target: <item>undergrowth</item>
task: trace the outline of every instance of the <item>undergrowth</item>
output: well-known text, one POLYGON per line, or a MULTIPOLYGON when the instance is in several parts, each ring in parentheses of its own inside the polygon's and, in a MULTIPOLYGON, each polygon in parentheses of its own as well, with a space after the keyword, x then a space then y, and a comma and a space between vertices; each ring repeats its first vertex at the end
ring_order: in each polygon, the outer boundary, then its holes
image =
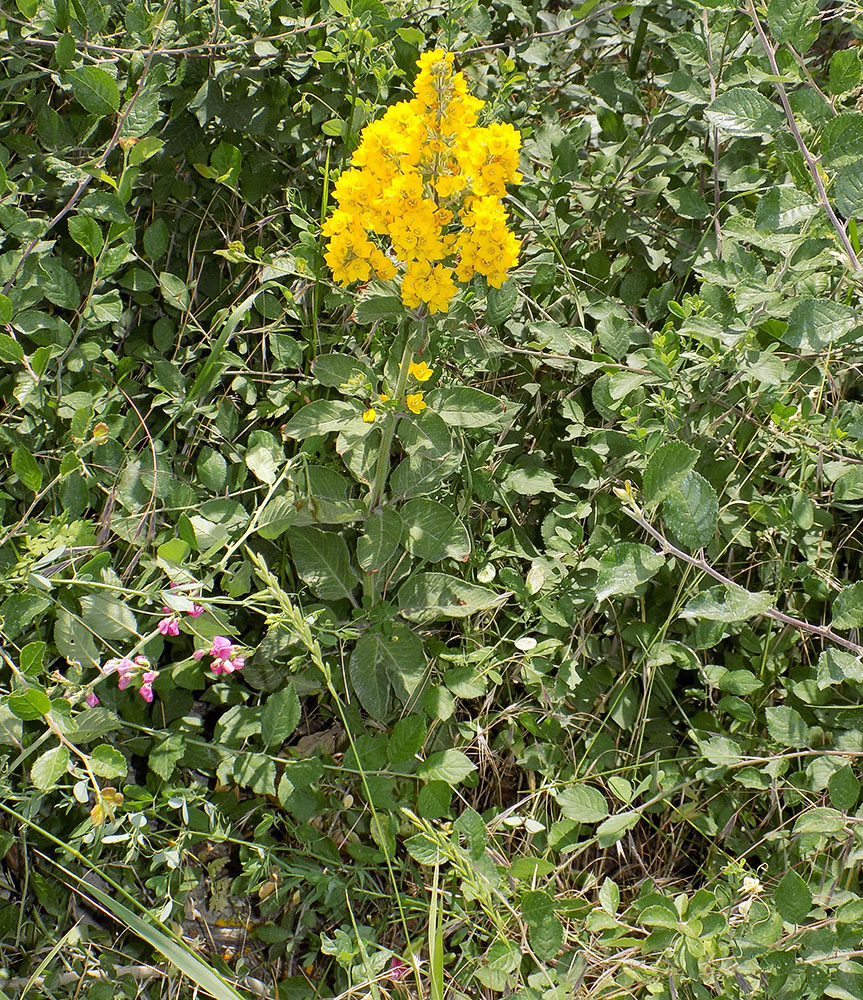
MULTIPOLYGON (((569 5, 516 0, 426 6, 363 0, 186 3, 19 0, 0 9, 0 381, 0 788, 0 985, 3 997, 236 996, 476 998, 863 998, 860 777, 863 676, 860 504, 863 499, 861 255, 856 219, 863 214, 863 24, 858 6, 803 0, 569 5), (421 54, 448 51, 481 107, 477 126, 503 136, 518 164, 482 191, 478 165, 463 192, 492 200, 495 240, 449 243, 405 284, 402 216, 342 219, 352 161, 368 125, 412 96, 421 54)), ((444 237, 480 215, 456 188, 444 237)))

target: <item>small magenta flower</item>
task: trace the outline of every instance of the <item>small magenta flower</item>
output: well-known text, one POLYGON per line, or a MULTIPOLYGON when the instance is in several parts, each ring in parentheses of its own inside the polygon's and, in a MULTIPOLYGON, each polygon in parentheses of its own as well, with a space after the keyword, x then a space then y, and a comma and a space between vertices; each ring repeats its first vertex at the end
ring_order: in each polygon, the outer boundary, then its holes
POLYGON ((176 618, 168 607, 163 607, 162 612, 169 616, 162 619, 158 622, 157 627, 158 631, 164 636, 179 636, 179 625, 176 618))
POLYGON ((96 706, 101 702, 97 695, 93 692, 89 692, 86 697, 86 703, 89 708, 92 708, 96 706))
POLYGON ((196 603, 195 603, 190 611, 187 612, 189 616, 195 618, 200 616, 205 611, 204 607, 196 603))
POLYGON ((152 684, 158 675, 156 671, 146 671, 142 676, 143 683, 139 691, 140 696, 148 703, 152 703, 154 699, 154 694, 152 684))
POLYGON ((208 654, 219 659, 225 659, 230 658, 234 648, 229 638, 222 636, 215 636, 212 641, 211 649, 208 654))
POLYGON ((203 649, 198 649, 193 652, 192 657, 197 661, 204 657, 206 655, 206 651, 203 649))
POLYGON ((388 977, 393 981, 398 982, 406 978, 410 970, 409 966, 401 959, 394 955, 391 960, 390 967, 388 971, 388 977))

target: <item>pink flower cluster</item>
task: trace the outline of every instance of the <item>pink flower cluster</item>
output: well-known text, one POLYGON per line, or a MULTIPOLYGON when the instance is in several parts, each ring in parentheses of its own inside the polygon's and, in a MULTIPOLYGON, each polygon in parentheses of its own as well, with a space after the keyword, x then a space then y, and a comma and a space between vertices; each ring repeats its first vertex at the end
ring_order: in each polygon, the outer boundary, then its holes
POLYGON ((229 638, 222 636, 214 636, 211 647, 208 652, 204 649, 196 650, 193 654, 194 660, 199 660, 206 655, 213 657, 210 667, 215 675, 219 675, 223 673, 229 674, 242 669, 245 664, 245 657, 236 655, 241 648, 233 645, 229 638))
MULTIPOLYGON (((140 696, 148 703, 153 703, 154 697, 152 685, 159 673, 151 669, 150 661, 144 656, 136 656, 133 660, 127 657, 110 659, 99 668, 102 674, 107 676, 117 672, 118 678, 118 689, 123 690, 128 688, 135 676, 139 673, 142 681, 139 691, 140 696)), ((98 703, 98 699, 94 694, 87 697, 87 704, 91 707, 98 703), (91 704, 91 698, 96 700, 91 704)))
MULTIPOLYGON (((179 636, 179 624, 178 615, 166 606, 162 606, 162 613, 166 616, 159 621, 157 625, 158 631, 164 636, 179 636)), ((201 605, 195 603, 190 611, 187 612, 188 616, 195 618, 199 616, 203 613, 204 609, 201 605)))

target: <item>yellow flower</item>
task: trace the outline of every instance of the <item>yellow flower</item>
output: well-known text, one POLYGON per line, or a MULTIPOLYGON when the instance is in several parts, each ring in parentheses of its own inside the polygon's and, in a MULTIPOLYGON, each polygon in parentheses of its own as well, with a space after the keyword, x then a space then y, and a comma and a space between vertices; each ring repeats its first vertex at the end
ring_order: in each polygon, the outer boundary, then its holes
POLYGON ((387 394, 383 393, 379 393, 379 399, 381 402, 385 402, 389 400, 390 398, 387 394))
POLYGON ((500 287, 516 264, 521 244, 509 229, 502 203, 508 185, 522 180, 517 168, 521 136, 508 122, 478 126, 477 115, 484 103, 470 94, 463 74, 455 71, 453 54, 438 49, 423 54, 418 61, 419 72, 414 83, 414 99, 391 105, 381 118, 364 127, 349 168, 336 181, 332 192, 335 209, 321 230, 328 240, 324 257, 338 285, 401 278, 401 299, 410 309, 425 305, 429 313, 447 312, 458 282, 468 282, 478 273, 491 287, 500 287))
POLYGON ((409 367, 409 373, 416 381, 425 382, 432 376, 434 370, 429 367, 425 361, 418 363, 412 362, 409 367))
POLYGON ((423 392, 412 394, 408 394, 406 397, 406 405, 411 412, 418 415, 427 405, 423 400, 423 392))
POLYGON ((374 408, 368 408, 362 415, 363 421, 367 423, 371 423, 375 421, 376 417, 376 412, 374 408))

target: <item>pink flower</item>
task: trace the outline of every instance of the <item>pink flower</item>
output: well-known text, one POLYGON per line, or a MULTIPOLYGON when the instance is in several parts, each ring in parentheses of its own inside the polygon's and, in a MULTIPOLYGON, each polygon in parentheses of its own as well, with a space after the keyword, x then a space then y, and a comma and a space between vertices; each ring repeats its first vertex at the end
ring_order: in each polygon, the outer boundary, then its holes
POLYGON ((401 959, 394 955, 391 960, 390 967, 388 973, 389 978, 393 981, 397 982, 407 977, 410 970, 408 965, 401 959))
POLYGON ((158 676, 158 672, 150 670, 143 673, 142 677, 143 683, 139 691, 140 696, 148 703, 152 703, 154 699, 154 693, 152 688, 152 684, 158 676))
POLYGON ((99 704, 99 697, 93 692, 89 692, 86 697, 86 703, 88 707, 92 708, 99 704))
POLYGON ((118 690, 124 690, 130 686, 131 680, 131 676, 127 674, 121 674, 118 680, 118 690))
POLYGON ((121 677, 131 675, 135 670, 135 662, 125 657, 121 659, 114 658, 107 660, 105 664, 100 667, 100 671, 106 676, 115 672, 119 673, 121 677))
POLYGON ((230 640, 223 636, 215 636, 212 641, 212 646, 208 654, 219 659, 228 659, 232 654, 234 648, 230 640))
POLYGON ((192 656, 196 661, 202 659, 206 654, 205 649, 198 649, 193 652, 192 656))
POLYGON ((157 625, 158 631, 164 636, 178 636, 180 631, 178 623, 174 617, 160 619, 157 625))
POLYGON ((134 662, 138 665, 144 667, 150 667, 150 661, 146 656, 140 655, 136 656, 134 662))
POLYGON ((189 616, 195 618, 201 615, 205 611, 204 607, 196 603, 195 603, 190 611, 187 612, 189 616))

